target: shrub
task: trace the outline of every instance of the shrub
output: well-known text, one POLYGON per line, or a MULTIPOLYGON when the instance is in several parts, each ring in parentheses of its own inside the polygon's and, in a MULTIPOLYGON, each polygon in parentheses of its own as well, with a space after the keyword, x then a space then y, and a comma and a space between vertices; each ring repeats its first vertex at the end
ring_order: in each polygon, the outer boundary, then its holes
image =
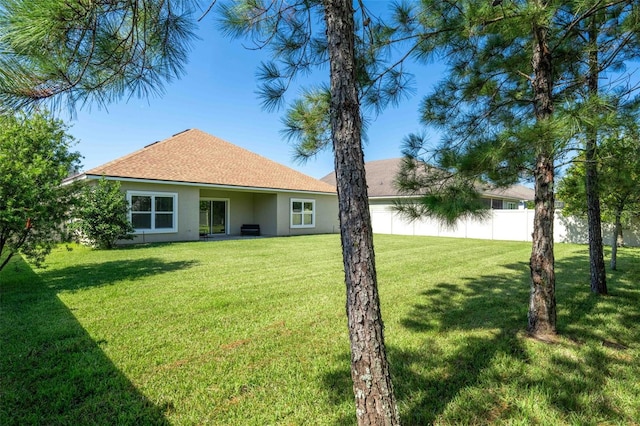
POLYGON ((106 249, 114 248, 119 240, 132 239, 134 230, 128 218, 129 205, 124 195, 120 190, 119 182, 106 180, 103 176, 95 185, 86 185, 83 189, 75 215, 76 220, 72 225, 82 240, 97 248, 106 249))

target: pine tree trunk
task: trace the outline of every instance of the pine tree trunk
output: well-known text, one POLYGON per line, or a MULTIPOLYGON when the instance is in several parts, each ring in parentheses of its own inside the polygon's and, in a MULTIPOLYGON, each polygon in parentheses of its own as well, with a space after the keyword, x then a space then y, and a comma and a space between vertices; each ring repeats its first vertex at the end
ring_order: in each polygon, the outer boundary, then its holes
POLYGON ((378 295, 372 232, 361 140, 361 120, 355 71, 353 6, 351 0, 324 0, 330 65, 331 101, 330 112, 340 217, 340 224, 347 297, 347 312, 349 333, 351 345, 351 372, 356 405, 357 420, 359 425, 398 425, 399 419, 384 342, 383 326, 378 295))
MULTIPOLYGON (((553 228, 554 216, 554 171, 553 136, 544 130, 536 144, 537 156, 534 172, 535 186, 535 200, 533 241, 530 261, 531 287, 527 330, 533 336, 543 338, 556 335, 556 311, 553 228)), ((534 43, 532 63, 534 74, 532 84, 535 96, 534 108, 537 122, 543 130, 553 114, 552 93, 552 60, 548 45, 548 30, 545 26, 533 25, 534 43)))
POLYGON ((554 252, 553 230, 554 212, 554 196, 553 192, 554 172, 553 161, 547 155, 541 154, 538 157, 535 172, 535 198, 534 225, 532 251, 530 260, 531 288, 528 318, 528 331, 531 335, 542 338, 556 334, 556 315, 554 252))
POLYGON ((617 270, 617 250, 619 241, 622 237, 622 230, 621 217, 622 209, 617 209, 615 215, 615 222, 611 248, 612 248, 611 254, 610 267, 611 270, 617 270))
MULTIPOLYGON (((597 128, 592 124, 588 124, 587 128, 585 162, 586 173, 585 186, 587 201, 588 234, 590 267, 590 286, 593 293, 607 295, 606 275, 604 259, 600 203, 596 152, 597 148, 597 128)), ((598 95, 598 80, 599 76, 598 63, 597 31, 596 25, 597 16, 593 16, 589 32, 590 43, 589 60, 589 74, 587 80, 589 96, 594 97, 598 95)))
POLYGON ((587 137, 586 158, 585 166, 586 170, 585 186, 587 199, 588 234, 590 269, 590 283, 591 291, 596 294, 607 295, 606 275, 604 259, 600 203, 600 199, 598 191, 598 182, 596 153, 596 139, 595 132, 591 131, 587 137))

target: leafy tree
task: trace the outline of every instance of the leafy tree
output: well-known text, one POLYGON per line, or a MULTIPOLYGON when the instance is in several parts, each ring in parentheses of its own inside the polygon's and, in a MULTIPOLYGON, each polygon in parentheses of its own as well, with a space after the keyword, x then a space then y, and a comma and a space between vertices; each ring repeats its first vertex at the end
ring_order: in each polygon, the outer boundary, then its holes
MULTIPOLYGON (((602 194, 603 220, 614 225, 611 241, 612 248, 610 266, 613 271, 617 268, 617 247, 623 244, 623 223, 630 224, 633 218, 640 218, 640 135, 634 126, 626 126, 611 133, 604 138, 598 150, 599 193, 602 194)), ((566 175, 560 182, 558 189, 558 197, 565 202, 564 214, 586 217, 587 211, 585 179, 586 171, 586 163, 583 153, 569 169, 566 175)))
POLYGON ((80 195, 78 204, 73 213, 76 219, 73 223, 73 229, 77 231, 81 239, 85 239, 93 246, 104 249, 111 249, 115 247, 118 240, 132 239, 134 229, 128 217, 129 205, 124 195, 120 190, 120 183, 102 178, 94 185, 85 185, 80 195))
POLYGON ((75 202, 76 185, 61 185, 63 179, 78 167, 80 156, 77 152, 71 152, 70 148, 74 141, 72 137, 65 133, 66 129, 62 122, 51 118, 48 114, 37 113, 28 117, 24 115, 0 115, 0 270, 5 267, 15 254, 20 252, 39 266, 54 245, 62 236, 62 225, 69 217, 70 206, 75 202))

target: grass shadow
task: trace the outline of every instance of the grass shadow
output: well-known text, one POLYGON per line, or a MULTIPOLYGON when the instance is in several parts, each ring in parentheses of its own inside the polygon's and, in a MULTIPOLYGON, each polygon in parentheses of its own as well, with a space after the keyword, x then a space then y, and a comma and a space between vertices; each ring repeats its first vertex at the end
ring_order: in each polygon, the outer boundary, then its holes
MULTIPOLYGON (((632 259, 619 271, 609 272, 610 297, 598 297, 590 293, 588 252, 562 258, 556 262, 559 342, 554 346, 528 340, 525 333, 530 286, 530 271, 526 261, 501 266, 505 273, 462 277, 459 281, 434 284, 417 294, 413 306, 401 323, 422 344, 397 346, 386 344, 403 425, 422 425, 436 422, 446 424, 487 424, 541 416, 560 422, 581 423, 588 421, 627 424, 640 411, 622 397, 609 395, 606 387, 616 380, 635 387, 640 374, 634 375, 634 354, 625 353, 626 347, 640 342, 640 272, 638 259, 632 259)), ((324 384, 331 394, 328 400, 335 405, 353 402, 350 373, 347 363, 345 368, 325 375, 324 384)), ((345 416, 337 424, 353 424, 356 418, 345 416)))
MULTIPOLYGON (((417 295, 417 302, 402 323, 409 331, 424 335, 421 350, 389 348, 388 352, 394 371, 397 398, 402 407, 402 424, 431 424, 446 410, 449 404, 465 389, 481 386, 481 376, 499 354, 523 363, 529 363, 526 352, 518 335, 526 321, 527 300, 529 291, 527 264, 523 262, 502 266, 508 271, 504 274, 461 278, 462 283, 439 283, 417 295), (444 339, 437 337, 445 333, 451 336, 444 339)), ((485 393, 477 398, 467 398, 464 405, 466 411, 472 412, 479 423, 491 422, 497 402, 494 395, 485 393)), ((457 420, 464 422, 467 414, 461 414, 457 420)))
MULTIPOLYGON (((164 413, 171 408, 169 404, 161 408, 147 399, 107 357, 99 344, 92 339, 78 322, 71 311, 58 298, 55 292, 63 288, 76 288, 78 283, 64 283, 64 278, 72 276, 63 272, 51 272, 50 277, 58 278, 52 288, 20 258, 16 258, 2 271, 0 326, 0 375, 2 382, 0 389, 0 425, 80 424, 140 424, 169 425, 164 413)), ((117 265, 102 265, 102 274, 117 265)), ((104 284, 112 281, 104 277, 93 282, 104 284)))
MULTIPOLYGON (((526 362, 525 350, 516 336, 519 330, 517 319, 526 313, 528 290, 525 284, 528 276, 521 273, 515 278, 511 276, 489 276, 478 279, 467 278, 465 285, 441 283, 420 293, 410 313, 402 322, 406 329, 425 336, 421 348, 414 350, 399 347, 386 343, 387 353, 391 366, 396 396, 401 413, 402 424, 411 425, 432 424, 460 390, 478 384, 479 376, 497 353, 502 352, 526 362), (458 330, 473 330, 488 331, 476 335, 459 333, 453 345, 442 347, 438 334, 452 332, 458 330)), ((329 401, 336 406, 354 399, 348 360, 344 369, 327 374, 323 379, 325 388, 330 390, 329 401)), ((491 405, 483 400, 474 405, 472 400, 466 407, 476 411, 480 420, 484 407, 491 405)), ((336 423, 342 425, 354 424, 355 418, 346 416, 336 423)), ((526 265, 516 264, 508 267, 521 272, 526 265)), ((350 359, 348 353, 343 358, 350 359)))
POLYGON ((63 268, 53 270, 45 269, 38 274, 50 289, 56 291, 75 291, 88 288, 114 284, 122 280, 135 280, 150 276, 186 269, 197 264, 197 261, 178 261, 170 262, 157 258, 146 258, 142 259, 111 261, 87 264, 77 264, 63 268))
POLYGON ((559 307, 563 312, 559 314, 558 325, 559 333, 579 342, 591 340, 607 343, 613 341, 625 346, 640 341, 640 330, 637 326, 640 322, 640 261, 640 256, 628 256, 628 254, 640 254, 640 250, 627 250, 621 260, 621 268, 615 271, 607 270, 607 285, 609 294, 605 296, 594 295, 590 290, 589 277, 588 247, 580 255, 565 258, 556 265, 556 278, 557 284, 556 295, 559 307))

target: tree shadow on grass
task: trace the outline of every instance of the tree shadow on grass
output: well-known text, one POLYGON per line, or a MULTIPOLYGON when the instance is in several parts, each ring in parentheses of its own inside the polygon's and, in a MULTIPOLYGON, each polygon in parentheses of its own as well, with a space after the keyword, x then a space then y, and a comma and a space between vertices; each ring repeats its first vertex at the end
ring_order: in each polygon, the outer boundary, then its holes
MULTIPOLYGON (((461 279, 462 284, 440 283, 418 294, 414 306, 402 323, 410 331, 424 335, 424 340, 419 350, 389 348, 389 356, 393 366, 398 400, 402 407, 402 419, 404 424, 431 424, 463 390, 481 385, 481 376, 498 355, 522 363, 528 363, 527 355, 518 334, 526 323, 527 302, 529 293, 527 264, 523 262, 504 266, 507 271, 502 275, 487 275, 479 277, 466 277, 461 279), (439 339, 438 334, 448 334, 445 338, 439 339)), ((467 396, 463 404, 465 413, 449 414, 451 422, 474 418, 480 423, 489 423, 500 408, 497 396, 489 392, 484 392, 471 399, 467 396)))
POLYGON ((581 255, 563 259, 556 267, 557 285, 556 295, 558 303, 563 313, 559 314, 558 325, 559 333, 580 342, 591 340, 601 340, 604 344, 616 342, 624 346, 640 341, 640 279, 640 257, 636 259, 622 259, 622 268, 616 271, 607 270, 608 296, 595 295, 590 291, 589 274, 588 248, 585 247, 581 255))
MULTIPOLYGON (((498 352, 505 352, 519 359, 526 358, 525 352, 515 335, 519 329, 515 319, 522 315, 522 306, 526 320, 526 304, 528 289, 523 283, 526 277, 510 277, 488 276, 481 279, 468 279, 466 285, 441 283, 416 295, 416 302, 407 318, 401 322, 408 329, 417 334, 424 334, 425 338, 419 350, 396 347, 387 341, 387 353, 391 366, 395 392, 401 414, 402 424, 411 425, 432 424, 461 389, 477 384, 479 375, 498 352), (436 334, 452 332, 456 330, 470 330, 487 331, 479 334, 459 333, 449 347, 442 346, 436 334)), ((331 389, 330 400, 335 406, 354 399, 348 361, 350 355, 346 354, 345 369, 324 376, 325 388, 331 389)), ((491 406, 485 401, 470 402, 466 407, 478 411, 478 420, 485 406, 491 406)), ((356 418, 345 415, 337 424, 344 425, 353 424, 356 418)), ((510 266, 519 271, 523 271, 523 264, 510 266)))
MULTIPOLYGON (((632 284, 640 281, 635 270, 623 277, 614 274, 609 280, 611 296, 604 299, 591 294, 589 288, 589 266, 588 255, 561 259, 557 264, 557 302, 561 312, 558 319, 558 327, 561 335, 569 338, 538 353, 546 353, 546 359, 530 359, 530 352, 525 345, 530 279, 528 263, 524 262, 503 266, 505 274, 461 278, 460 283, 439 283, 417 294, 415 304, 401 324, 421 338, 423 344, 409 349, 386 344, 403 425, 430 424, 437 420, 446 423, 463 424, 472 419, 478 424, 534 418, 541 413, 525 411, 540 409, 519 406, 513 401, 505 400, 505 395, 532 398, 527 392, 550 397, 540 403, 544 412, 582 422, 598 415, 597 421, 627 422, 633 419, 633 409, 622 412, 603 390, 604 384, 632 369, 633 357, 604 346, 601 333, 612 335, 612 340, 637 341, 640 337, 637 320, 640 316, 640 289, 632 284), (635 331, 622 332, 626 325, 634 327, 635 331), (602 324, 603 318, 610 320, 611 324, 602 324), (500 387, 512 389, 503 392, 500 387)), ((353 400, 349 368, 324 376, 325 386, 333 392, 330 401, 337 405, 353 400)), ((346 415, 337 424, 353 424, 355 419, 346 415)), ((632 383, 640 377, 624 379, 632 383)))
POLYGON ((181 261, 169 262, 156 258, 145 258, 143 259, 110 261, 98 263, 75 265, 60 269, 45 269, 38 274, 50 289, 56 291, 74 291, 88 288, 114 284, 122 280, 135 280, 150 276, 186 269, 199 263, 195 261, 181 261))
MULTIPOLYGON (((61 271, 47 271, 48 277, 55 280, 51 288, 45 279, 35 274, 21 258, 17 258, 2 271, 0 327, 0 425, 79 424, 120 424, 169 425, 164 414, 173 407, 169 401, 160 407, 148 400, 106 356, 98 343, 92 339, 56 295, 57 290, 79 288, 83 278, 76 278, 78 274, 89 273, 81 268, 67 268, 61 271)), ((109 262, 97 267, 98 271, 88 285, 103 285, 113 282, 108 271, 134 269, 136 262, 122 265, 109 262)), ((141 271, 143 276, 165 268, 157 261, 141 271)))

